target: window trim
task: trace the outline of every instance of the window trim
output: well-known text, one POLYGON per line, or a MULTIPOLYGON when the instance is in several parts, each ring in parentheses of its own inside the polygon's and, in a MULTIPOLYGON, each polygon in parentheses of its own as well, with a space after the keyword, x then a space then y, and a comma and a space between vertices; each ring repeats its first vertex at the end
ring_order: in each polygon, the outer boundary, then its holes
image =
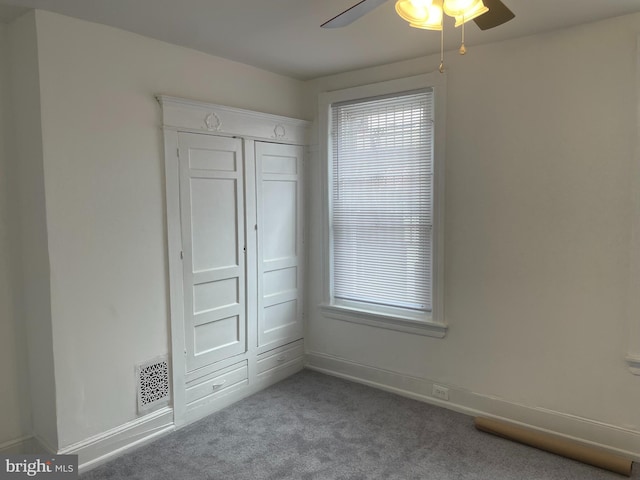
POLYGON ((441 338, 445 336, 447 329, 444 313, 444 173, 446 109, 446 74, 435 72, 431 73, 327 92, 319 94, 319 106, 320 152, 322 161, 323 199, 323 302, 320 306, 321 312, 327 317, 339 320, 410 333, 441 338), (334 302, 332 298, 332 274, 333 256, 330 235, 331 193, 331 161, 330 112, 332 104, 337 103, 419 90, 432 87, 434 96, 434 132, 433 235, 432 280, 432 311, 420 319, 406 315, 389 312, 380 312, 334 302))
MULTIPOLYGON (((640 376, 640 318, 638 314, 639 303, 635 296, 632 296, 632 300, 630 305, 628 319, 628 349, 625 358, 627 364, 630 372, 635 375, 640 376)), ((631 255, 631 271, 629 285, 629 292, 637 292, 640 288, 640 198, 634 194, 633 203, 633 211, 631 255)), ((640 127, 636 139, 636 145, 634 169, 632 177, 634 180, 634 191, 637 191, 640 185, 637 180, 640 169, 640 127)), ((640 79, 640 36, 638 36, 636 47, 636 70, 637 78, 640 79)), ((640 82, 637 82, 637 92, 638 92, 636 109, 638 121, 638 125, 640 125, 640 82)))

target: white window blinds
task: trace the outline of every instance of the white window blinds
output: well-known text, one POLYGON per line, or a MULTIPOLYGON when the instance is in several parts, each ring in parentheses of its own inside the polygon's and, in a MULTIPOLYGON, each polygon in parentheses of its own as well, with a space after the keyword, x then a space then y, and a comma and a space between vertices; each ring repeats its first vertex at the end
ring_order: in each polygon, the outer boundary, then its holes
POLYGON ((433 123, 433 90, 419 91, 331 105, 332 161, 333 175, 331 220, 333 257, 333 296, 336 301, 359 302, 375 309, 376 305, 425 312, 432 311, 432 233, 433 123))

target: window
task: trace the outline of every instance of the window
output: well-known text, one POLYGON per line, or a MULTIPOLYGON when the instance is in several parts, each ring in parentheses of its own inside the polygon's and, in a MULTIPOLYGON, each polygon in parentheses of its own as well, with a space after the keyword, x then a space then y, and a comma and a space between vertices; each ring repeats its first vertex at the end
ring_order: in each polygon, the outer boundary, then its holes
POLYGON ((438 75, 428 75, 325 94, 321 99, 321 112, 325 112, 327 173, 327 265, 329 273, 325 314, 340 319, 429 335, 443 336, 445 331, 441 308, 441 203, 438 197, 441 193, 442 177, 438 160, 441 155, 440 139, 443 125, 439 125, 443 82, 434 82, 438 75))

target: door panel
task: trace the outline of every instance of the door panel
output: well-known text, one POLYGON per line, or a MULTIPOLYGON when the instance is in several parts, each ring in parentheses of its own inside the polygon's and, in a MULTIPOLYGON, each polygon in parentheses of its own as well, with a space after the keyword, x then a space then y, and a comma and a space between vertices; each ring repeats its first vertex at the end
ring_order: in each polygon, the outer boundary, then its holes
POLYGON ((274 179, 275 175, 263 175, 262 187, 263 203, 262 207, 263 217, 262 241, 264 250, 264 261, 271 261, 283 258, 297 258, 297 208, 298 184, 297 179, 289 178, 282 180, 274 179))
POLYGON ((205 272, 220 268, 237 266, 239 254, 238 249, 238 231, 236 217, 238 211, 237 198, 237 180, 233 178, 213 178, 202 174, 202 178, 190 178, 191 202, 191 227, 193 255, 193 272, 205 272), (221 205, 223 208, 214 208, 221 205))
POLYGON ((297 298, 292 298, 273 305, 266 306, 264 310, 264 331, 267 335, 272 332, 280 330, 286 327, 293 326, 297 323, 297 298))
POLYGON ((266 297, 272 296, 283 291, 293 291, 297 290, 298 280, 298 273, 296 267, 291 267, 289 268, 284 268, 265 272, 263 276, 263 284, 264 282, 263 295, 266 297))
POLYGON ((180 164, 180 187, 182 227, 185 318, 185 339, 187 372, 246 351, 245 252, 243 169, 242 147, 241 140, 197 134, 180 133, 178 137, 180 164))
POLYGON ((194 314, 199 314, 214 310, 223 306, 231 306, 239 304, 238 278, 230 278, 221 280, 198 284, 194 286, 194 314))
POLYGON ((302 165, 303 147, 256 142, 256 165, 258 232, 258 352, 260 353, 301 338, 303 333, 301 291, 302 228, 301 193, 302 165))

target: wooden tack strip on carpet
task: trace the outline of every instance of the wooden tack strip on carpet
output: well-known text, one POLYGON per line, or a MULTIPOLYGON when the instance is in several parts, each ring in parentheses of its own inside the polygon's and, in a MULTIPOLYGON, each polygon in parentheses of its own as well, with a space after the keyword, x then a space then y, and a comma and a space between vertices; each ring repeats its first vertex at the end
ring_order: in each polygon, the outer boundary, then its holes
POLYGON ((512 440, 572 459, 617 473, 626 476, 631 476, 632 460, 592 447, 584 445, 551 435, 523 428, 496 420, 476 416, 474 422, 477 429, 508 439, 512 440))

